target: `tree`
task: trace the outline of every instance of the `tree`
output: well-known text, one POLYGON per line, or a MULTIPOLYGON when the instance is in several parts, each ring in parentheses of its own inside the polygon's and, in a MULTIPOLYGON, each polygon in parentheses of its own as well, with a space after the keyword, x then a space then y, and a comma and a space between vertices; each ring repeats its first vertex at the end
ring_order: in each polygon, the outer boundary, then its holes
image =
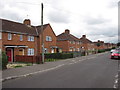
POLYGON ((119 43, 118 41, 117 46, 120 46, 120 42, 119 43))

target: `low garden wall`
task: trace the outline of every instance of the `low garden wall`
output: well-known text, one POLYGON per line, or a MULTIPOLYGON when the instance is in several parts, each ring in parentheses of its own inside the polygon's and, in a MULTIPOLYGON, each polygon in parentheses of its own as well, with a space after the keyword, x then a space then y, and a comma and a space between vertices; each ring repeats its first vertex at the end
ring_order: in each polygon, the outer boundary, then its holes
POLYGON ((17 55, 15 58, 15 62, 19 62, 32 63, 42 63, 42 56, 41 55, 39 56, 21 56, 17 55))

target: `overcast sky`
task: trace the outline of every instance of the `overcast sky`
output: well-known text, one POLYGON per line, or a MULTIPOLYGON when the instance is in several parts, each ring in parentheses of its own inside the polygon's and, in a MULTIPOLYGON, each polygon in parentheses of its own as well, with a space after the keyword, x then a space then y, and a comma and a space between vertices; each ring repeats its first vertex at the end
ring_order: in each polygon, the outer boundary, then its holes
POLYGON ((44 7, 44 24, 50 23, 56 35, 58 35, 62 33, 65 29, 69 29, 71 34, 75 35, 76 37, 81 38, 82 35, 86 35, 88 39, 93 40, 91 41, 104 40, 102 41, 113 43, 118 41, 118 1, 120 0, 0 0, 0 18, 6 19, 22 23, 24 19, 29 18, 31 21, 33 26, 34 25, 39 25, 41 24, 40 19, 41 21, 41 4, 43 1, 44 7))

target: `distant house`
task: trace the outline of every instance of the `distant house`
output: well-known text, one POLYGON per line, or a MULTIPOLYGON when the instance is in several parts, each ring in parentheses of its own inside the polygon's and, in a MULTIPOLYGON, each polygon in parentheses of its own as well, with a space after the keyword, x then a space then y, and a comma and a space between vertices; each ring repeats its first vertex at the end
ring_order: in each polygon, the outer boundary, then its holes
MULTIPOLYGON (((58 47, 56 45, 56 39, 57 41, 56 36, 50 24, 45 24, 47 25, 44 25, 43 29, 44 27, 43 36, 44 41, 43 39, 44 42, 44 45, 45 53, 56 53, 56 51, 58 47)), ((41 35, 41 26, 37 26, 36 28, 38 31, 39 36, 40 40, 40 44, 41 46, 42 45, 41 41, 42 42, 41 38, 42 40, 41 35)), ((39 52, 41 53, 42 48, 40 45, 40 50, 39 52)))
MULTIPOLYGON (((9 62, 14 62, 15 60, 15 56, 17 55, 21 55, 36 56, 40 54, 42 50, 41 49, 41 26, 33 26, 31 25, 31 21, 29 19, 25 19, 23 23, 20 23, 7 20, 3 19, 0 19, 1 24, 2 22, 2 27, 0 31, 0 51, 5 51, 7 55, 9 58, 8 57, 9 62)), ((44 30, 43 31, 44 34, 43 35, 45 47, 45 52, 48 53, 55 53, 56 51, 56 36, 51 27, 50 24, 45 24, 43 27, 44 30)))
POLYGON ((117 45, 112 43, 104 43, 104 41, 97 40, 99 41, 93 43, 96 45, 96 49, 98 50, 103 49, 110 49, 114 47, 117 47, 117 45))
POLYGON ((82 43, 82 49, 86 50, 87 51, 91 51, 95 50, 95 46, 93 42, 86 38, 86 35, 84 35, 79 39, 82 43))
POLYGON ((106 49, 107 48, 104 42, 104 41, 97 40, 99 41, 93 43, 96 45, 96 49, 98 50, 102 49, 106 49))
POLYGON ((57 45, 59 48, 59 52, 62 52, 60 51, 65 52, 69 52, 80 51, 81 45, 81 40, 80 42, 79 38, 75 37, 74 35, 70 34, 70 30, 66 29, 65 32, 64 32, 61 34, 57 36, 57 45))

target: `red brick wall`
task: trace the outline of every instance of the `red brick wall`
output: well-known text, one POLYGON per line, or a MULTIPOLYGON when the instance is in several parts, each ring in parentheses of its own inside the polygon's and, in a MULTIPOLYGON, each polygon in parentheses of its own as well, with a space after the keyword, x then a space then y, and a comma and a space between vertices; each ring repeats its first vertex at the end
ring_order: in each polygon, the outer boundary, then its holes
POLYGON ((63 52, 69 51, 69 45, 68 47, 69 43, 68 41, 57 41, 57 46, 62 49, 63 52))
MULTIPOLYGON (((47 48, 49 53, 51 53, 51 48, 49 47, 54 46, 56 46, 56 36, 52 29, 50 25, 49 25, 45 28, 44 32, 43 37, 44 35, 44 47, 47 48), (46 36, 50 36, 52 39, 52 41, 46 41, 46 36)), ((42 49, 41 48, 41 40, 42 42, 41 38, 41 34, 40 37, 40 54, 42 49)), ((57 50, 53 51, 56 52, 56 51, 57 50)))
MULTIPOLYGON (((37 44, 36 43, 37 39, 38 38, 34 37, 34 41, 28 41, 28 36, 27 35, 23 35, 23 41, 20 41, 20 34, 12 34, 12 40, 8 40, 8 33, 3 33, 2 36, 2 44, 3 46, 2 47, 5 52, 5 48, 4 45, 24 45, 29 47, 27 48, 25 48, 25 55, 27 55, 27 49, 30 48, 34 48, 35 51, 36 51, 36 46, 37 44)), ((15 50, 14 54, 15 56, 18 55, 18 48, 14 48, 14 52, 15 50)), ((36 52, 35 52, 35 54, 36 56, 36 52)))

